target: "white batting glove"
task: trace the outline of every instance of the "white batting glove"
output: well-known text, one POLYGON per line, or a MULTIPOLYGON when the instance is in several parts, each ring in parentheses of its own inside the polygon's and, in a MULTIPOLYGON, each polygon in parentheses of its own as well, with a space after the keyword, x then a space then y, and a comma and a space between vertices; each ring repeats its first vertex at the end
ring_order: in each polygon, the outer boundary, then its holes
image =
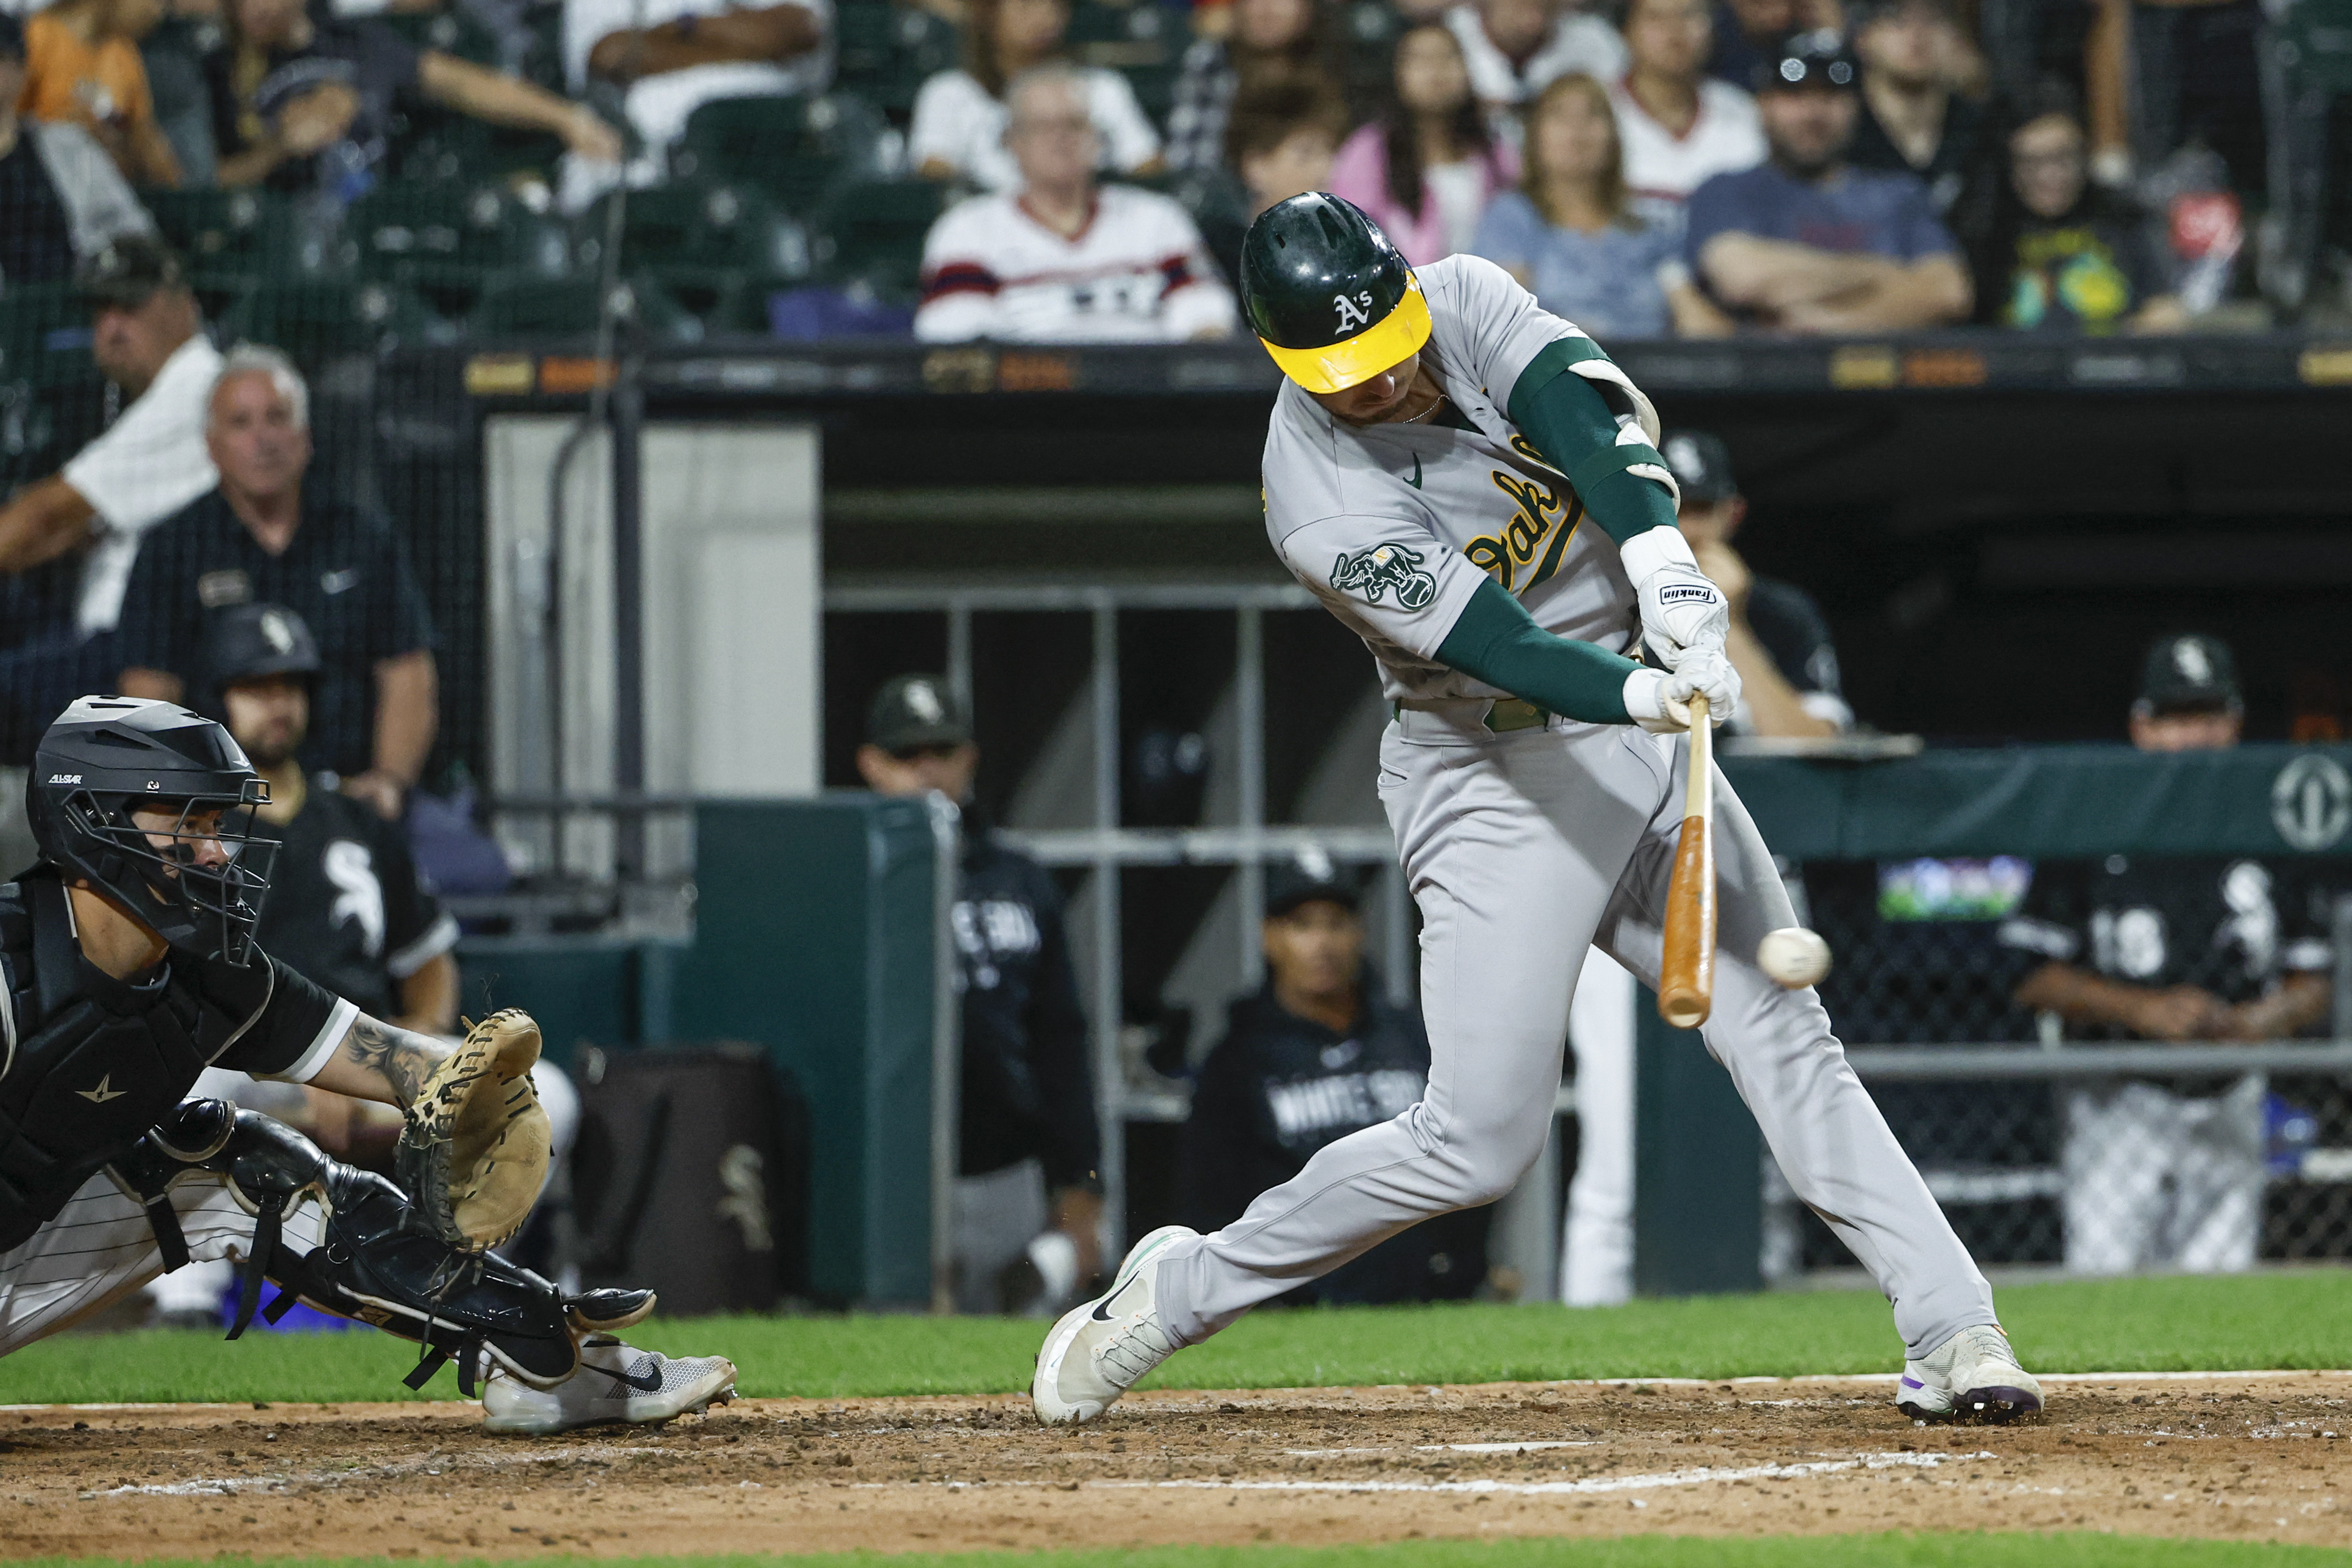
POLYGON ((1704 695, 1708 699, 1710 723, 1720 726, 1738 711, 1742 691, 1738 674, 1727 657, 1714 650, 1692 649, 1679 670, 1663 671, 1643 666, 1629 673, 1622 695, 1630 717, 1651 734, 1671 734, 1687 731, 1692 722, 1688 703, 1692 695, 1704 695))
POLYGON ((1620 556, 1636 590, 1644 643, 1668 669, 1678 669, 1691 651, 1703 648, 1720 653, 1728 634, 1728 600, 1699 570, 1686 540, 1677 528, 1662 525, 1624 543, 1620 556))

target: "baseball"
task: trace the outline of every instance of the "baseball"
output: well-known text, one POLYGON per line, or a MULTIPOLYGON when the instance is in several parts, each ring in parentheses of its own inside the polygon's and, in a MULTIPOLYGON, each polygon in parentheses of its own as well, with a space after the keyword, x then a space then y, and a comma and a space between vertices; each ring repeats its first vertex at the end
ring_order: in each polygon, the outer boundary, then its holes
POLYGON ((1759 943, 1756 961, 1764 973, 1781 987, 1793 989, 1815 984, 1826 976, 1831 967, 1831 951, 1825 940, 1816 932, 1800 925, 1769 931, 1759 943))

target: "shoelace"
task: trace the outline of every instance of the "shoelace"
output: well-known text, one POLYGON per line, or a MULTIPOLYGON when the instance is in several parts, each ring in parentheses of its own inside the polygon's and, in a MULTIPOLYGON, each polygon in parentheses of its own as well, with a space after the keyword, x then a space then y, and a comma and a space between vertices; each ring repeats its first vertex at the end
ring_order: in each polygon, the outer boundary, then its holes
POLYGON ((1174 1346, 1152 1317, 1140 1316, 1126 1321, 1094 1354, 1108 1381, 1124 1389, 1171 1354, 1174 1346))

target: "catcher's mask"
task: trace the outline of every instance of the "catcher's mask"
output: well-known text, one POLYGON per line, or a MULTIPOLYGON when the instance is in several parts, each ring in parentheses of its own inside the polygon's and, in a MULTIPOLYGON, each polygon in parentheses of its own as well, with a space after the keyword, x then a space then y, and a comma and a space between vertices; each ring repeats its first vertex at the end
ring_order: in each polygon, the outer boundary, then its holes
POLYGON ((268 788, 224 727, 174 705, 159 701, 89 696, 78 699, 45 733, 37 749, 27 788, 27 815, 41 853, 72 880, 85 878, 120 908, 176 949, 242 966, 247 962, 278 841, 253 834, 254 808, 268 801, 268 788))

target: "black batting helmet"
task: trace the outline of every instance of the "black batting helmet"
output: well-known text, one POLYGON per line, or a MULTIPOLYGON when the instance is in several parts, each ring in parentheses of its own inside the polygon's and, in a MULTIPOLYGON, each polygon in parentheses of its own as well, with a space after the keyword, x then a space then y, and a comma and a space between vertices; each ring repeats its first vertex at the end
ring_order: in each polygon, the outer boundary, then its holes
POLYGON ((42 855, 72 880, 86 879, 121 910, 176 948, 240 965, 247 963, 277 842, 251 837, 252 808, 268 800, 268 788, 224 727, 176 705, 152 700, 88 696, 78 699, 47 729, 37 745, 27 787, 28 821, 42 855), (216 841, 227 854, 222 864, 204 865, 196 859, 200 845, 216 841), (171 813, 168 826, 142 827, 131 814, 142 810, 171 813), (215 811, 221 816, 216 829, 199 820, 215 811))
POLYGON ((1393 245, 1366 214, 1346 200, 1323 193, 1308 193, 1279 202, 1255 220, 1244 242, 1240 273, 1244 308, 1253 329, 1284 372, 1311 392, 1343 391, 1407 360, 1425 344, 1432 332, 1431 315, 1415 276, 1393 245))

